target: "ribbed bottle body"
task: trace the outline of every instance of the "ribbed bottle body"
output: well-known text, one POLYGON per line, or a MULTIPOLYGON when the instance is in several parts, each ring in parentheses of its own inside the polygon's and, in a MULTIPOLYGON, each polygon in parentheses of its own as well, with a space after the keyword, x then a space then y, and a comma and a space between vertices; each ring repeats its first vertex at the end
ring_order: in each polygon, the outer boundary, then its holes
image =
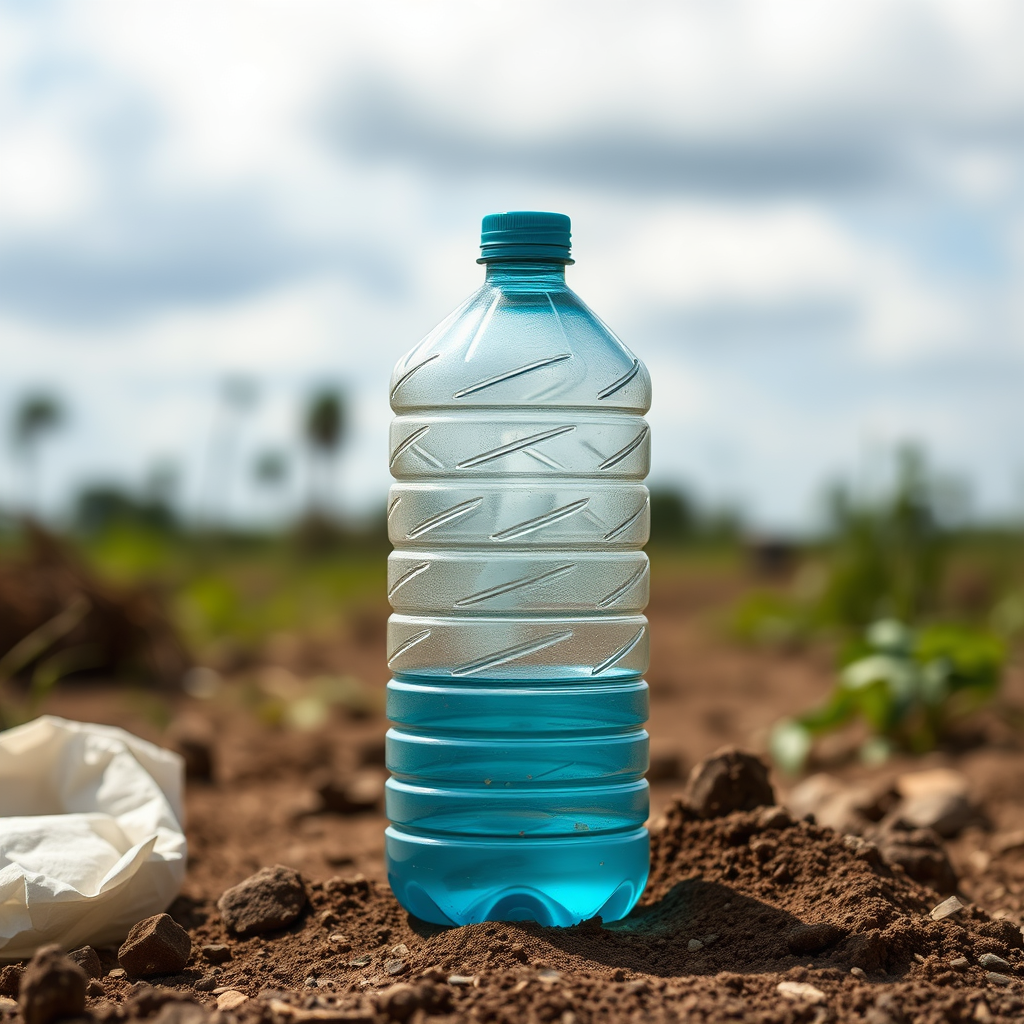
POLYGON ((439 923, 526 918, 563 926, 599 913, 609 921, 628 912, 643 888, 647 874, 646 689, 648 562, 642 548, 649 531, 648 471, 650 382, 646 370, 566 286, 561 268, 531 265, 491 268, 486 284, 397 365, 392 382, 391 469, 396 481, 389 496, 389 597, 394 610, 388 627, 389 689, 388 877, 399 900, 416 916, 439 923))

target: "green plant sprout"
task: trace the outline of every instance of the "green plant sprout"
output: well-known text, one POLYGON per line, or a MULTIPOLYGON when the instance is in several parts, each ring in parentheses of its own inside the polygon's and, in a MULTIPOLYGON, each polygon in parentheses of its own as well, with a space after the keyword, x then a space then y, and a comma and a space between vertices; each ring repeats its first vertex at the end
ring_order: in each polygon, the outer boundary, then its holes
POLYGON ((933 625, 914 632, 898 620, 886 619, 870 625, 865 639, 852 649, 830 699, 822 706, 797 717, 783 719, 774 726, 770 738, 770 750, 775 763, 793 775, 804 768, 816 737, 861 720, 871 734, 861 747, 861 757, 870 763, 884 760, 891 751, 899 749, 919 754, 934 748, 941 741, 954 721, 988 702, 997 692, 1005 659, 1005 647, 996 636, 963 626, 933 625))

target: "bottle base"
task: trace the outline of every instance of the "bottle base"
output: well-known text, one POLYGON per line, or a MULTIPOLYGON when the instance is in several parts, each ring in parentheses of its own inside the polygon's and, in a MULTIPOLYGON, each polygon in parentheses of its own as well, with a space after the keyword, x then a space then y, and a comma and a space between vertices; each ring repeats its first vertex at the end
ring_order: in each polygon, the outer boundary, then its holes
POLYGON ((530 920, 546 926, 568 926, 599 915, 604 921, 615 921, 628 914, 645 888, 649 867, 649 837, 645 828, 607 835, 556 838, 426 837, 392 826, 386 830, 386 858, 389 883, 400 904, 417 918, 439 925, 460 925, 490 921, 530 920))

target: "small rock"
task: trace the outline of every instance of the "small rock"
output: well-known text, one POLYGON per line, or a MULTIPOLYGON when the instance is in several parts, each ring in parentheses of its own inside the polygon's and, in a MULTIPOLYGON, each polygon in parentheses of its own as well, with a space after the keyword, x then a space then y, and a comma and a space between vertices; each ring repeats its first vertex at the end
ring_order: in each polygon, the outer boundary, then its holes
POLYGON ((180 1002, 170 1002, 164 1005, 157 1014, 147 1024, 209 1024, 210 1016, 204 1008, 191 1001, 182 1001, 180 1002))
POLYGON ((961 970, 967 968, 969 965, 969 960, 963 956, 955 958, 949 962, 949 966, 954 969, 961 970))
POLYGON ((782 981, 775 987, 781 996, 789 1000, 813 1004, 823 1004, 826 999, 825 993, 811 984, 800 982, 782 981))
POLYGON ((683 797, 683 803, 700 818, 720 817, 737 810, 753 810, 760 806, 775 805, 774 792, 768 778, 768 770, 763 761, 753 755, 734 748, 724 748, 693 767, 683 797))
POLYGON ((983 953, 979 958, 979 964, 985 967, 994 968, 998 970, 1005 971, 1011 970, 1011 964, 1003 958, 991 952, 983 953))
POLYGON ((262 869, 237 885, 225 891, 218 901, 217 906, 226 925, 239 936, 248 936, 282 928, 297 919, 307 902, 306 892, 301 876, 294 869, 281 865, 262 869))
POLYGON ((24 968, 20 965, 16 964, 11 964, 0 968, 0 995, 16 997, 19 992, 20 982, 24 972, 24 968))
POLYGON ((348 962, 351 967, 364 967, 370 964, 373 958, 368 954, 364 954, 348 962))
POLYGON ((974 811, 966 797, 959 794, 938 792, 924 794, 902 800, 891 814, 891 821, 898 827, 913 829, 932 829, 942 837, 951 838, 956 836, 974 819, 974 811))
POLYGON ((90 978, 98 978, 102 976, 102 965, 98 954, 92 946, 86 945, 67 954, 68 958, 80 966, 90 978))
POLYGON ((397 983, 379 993, 377 1000, 378 1008, 392 1020, 401 1022, 405 1022, 422 1004, 421 992, 417 987, 407 983, 397 983))
POLYGON ((841 929, 828 922, 814 924, 798 925, 787 935, 787 945, 790 952, 796 955, 809 955, 816 954, 837 943, 844 935, 841 929))
POLYGON ((127 973, 124 968, 119 967, 109 970, 107 977, 114 980, 122 979, 126 977, 127 973))
POLYGON ((231 960, 232 956, 230 948, 226 945, 222 944, 210 944, 202 946, 201 951, 203 956, 210 964, 221 964, 231 960))
POLYGON ((25 1024, 46 1024, 63 1018, 81 1016, 84 1012, 88 979, 84 970, 66 957, 56 945, 49 945, 38 950, 25 969, 20 984, 19 1004, 25 1024))
POLYGON ((472 985, 476 977, 467 975, 451 974, 447 980, 449 985, 459 987, 463 987, 472 985))
POLYGON ((1004 974, 995 972, 987 972, 985 976, 988 983, 994 985, 1002 987, 1010 985, 1013 979, 1004 974))
POLYGON ((103 997, 106 993, 105 988, 101 981, 94 978, 89 980, 86 991, 87 996, 92 997, 103 997))
POLYGON ((772 873, 771 878, 776 884, 783 885, 792 881, 792 875, 791 870, 787 863, 781 863, 772 873))
POLYGON ((6 996, 0 995, 0 1011, 9 1011, 12 1013, 17 1012, 18 1008, 18 1004, 16 1000, 6 996))
POLYGON ((965 908, 962 902, 954 895, 941 902, 930 911, 930 916, 932 920, 937 921, 942 920, 958 913, 965 908))
POLYGON ((127 938, 118 951, 118 962, 130 975, 142 977, 178 973, 187 965, 191 952, 191 941, 188 933, 167 914, 159 914, 139 922, 131 929, 127 938))
POLYGON ((950 768, 934 768, 905 773, 899 776, 896 781, 896 790, 902 798, 909 799, 936 793, 951 793, 967 797, 969 790, 968 778, 960 772, 950 768))
POLYGON ((409 949, 405 943, 398 943, 389 950, 395 956, 402 956, 409 953, 409 949))
POLYGON ((758 825, 761 830, 781 830, 793 826, 793 818, 784 806, 774 805, 764 808, 758 816, 758 825))
POLYGON ((945 847, 935 832, 927 829, 916 829, 908 831, 888 823, 872 834, 882 856, 889 863, 901 866, 910 878, 935 890, 941 894, 952 893, 958 887, 958 879, 945 847))
POLYGON ((405 972, 406 968, 404 961, 397 959, 392 959, 385 962, 384 968, 386 973, 391 976, 396 976, 405 972))
POLYGON ((690 939, 687 944, 688 951, 695 952, 704 948, 704 943, 697 939, 690 939))
POLYGON ((803 818, 810 814, 819 825, 844 833, 860 834, 869 823, 881 820, 897 803, 898 795, 891 785, 884 780, 872 783, 848 784, 836 777, 825 773, 818 773, 802 781, 790 793, 786 803, 796 817, 803 818))
POLYGON ((866 972, 859 967, 855 966, 850 968, 850 974, 858 979, 863 980, 867 978, 866 972))
POLYGON ((235 990, 231 990, 220 994, 217 998, 217 1009, 220 1011, 229 1011, 234 1010, 241 1006, 248 1001, 248 997, 242 992, 235 990))

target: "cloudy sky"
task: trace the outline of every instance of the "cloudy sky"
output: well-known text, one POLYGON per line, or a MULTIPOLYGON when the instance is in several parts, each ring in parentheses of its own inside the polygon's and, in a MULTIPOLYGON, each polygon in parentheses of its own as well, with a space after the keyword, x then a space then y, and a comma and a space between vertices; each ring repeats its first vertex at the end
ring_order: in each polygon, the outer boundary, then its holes
POLYGON ((352 396, 353 432, 338 479, 338 504, 353 511, 377 507, 387 486, 387 383, 392 364, 479 283, 476 248, 481 214, 502 209, 556 209, 572 216, 576 260, 569 281, 653 370, 653 482, 683 484, 709 502, 739 504, 764 528, 808 525, 824 482, 840 476, 870 484, 889 451, 908 439, 925 445, 937 465, 970 481, 978 514, 1024 513, 1024 80, 1024 8, 1012 2, 640 2, 537 0, 486 2, 138 0, 0 0, 0 505, 24 495, 25 478, 7 440, 17 397, 43 386, 64 398, 69 424, 39 452, 44 506, 59 512, 86 479, 139 485, 157 463, 180 467, 182 506, 197 513, 210 498, 210 447, 235 430, 228 513, 256 518, 280 513, 304 488, 297 468, 289 495, 256 494, 248 470, 258 451, 295 448, 299 403, 316 383, 340 382, 352 396), (242 375, 255 382, 259 400, 232 425, 219 397, 225 379, 242 375))

